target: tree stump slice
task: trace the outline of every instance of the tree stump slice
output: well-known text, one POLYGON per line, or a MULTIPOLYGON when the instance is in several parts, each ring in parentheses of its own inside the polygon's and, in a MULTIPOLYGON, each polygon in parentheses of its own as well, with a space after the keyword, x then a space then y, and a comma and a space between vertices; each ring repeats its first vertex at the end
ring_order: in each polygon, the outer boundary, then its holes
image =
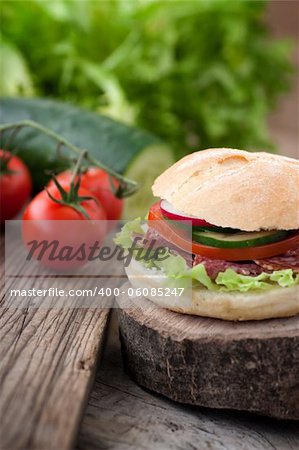
MULTIPOLYGON (((120 307, 118 311, 123 358, 127 371, 138 384, 151 390, 164 395, 177 402, 213 408, 241 410, 282 419, 299 420, 299 317, 247 322, 232 322, 184 315, 161 308, 144 298, 138 298, 138 307, 135 300, 133 308, 132 301, 123 293, 119 298, 120 307)), ((126 284, 120 291, 126 292, 130 285, 126 284)))

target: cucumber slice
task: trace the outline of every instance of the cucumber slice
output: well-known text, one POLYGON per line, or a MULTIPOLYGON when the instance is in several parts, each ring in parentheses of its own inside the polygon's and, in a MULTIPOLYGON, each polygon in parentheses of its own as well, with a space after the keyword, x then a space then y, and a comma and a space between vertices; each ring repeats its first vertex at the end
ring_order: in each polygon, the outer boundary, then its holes
POLYGON ((206 231, 228 234, 238 233, 243 232, 239 229, 229 228, 227 226, 226 228, 215 226, 208 226, 198 227, 193 226, 192 230, 193 230, 194 233, 206 231))
POLYGON ((130 220, 137 217, 144 217, 147 213, 150 206, 155 201, 155 197, 152 194, 151 187, 156 177, 174 163, 174 156, 171 150, 168 146, 161 144, 155 144, 147 147, 136 156, 129 166, 124 175, 138 182, 140 186, 138 192, 131 197, 125 199, 125 204, 124 208, 123 219, 130 220))
POLYGON ((192 235, 194 241, 210 246, 214 247, 225 248, 235 248, 250 247, 269 244, 286 238, 289 233, 286 231, 272 231, 250 232, 240 232, 232 234, 221 233, 215 232, 204 231, 202 232, 193 232, 192 235))

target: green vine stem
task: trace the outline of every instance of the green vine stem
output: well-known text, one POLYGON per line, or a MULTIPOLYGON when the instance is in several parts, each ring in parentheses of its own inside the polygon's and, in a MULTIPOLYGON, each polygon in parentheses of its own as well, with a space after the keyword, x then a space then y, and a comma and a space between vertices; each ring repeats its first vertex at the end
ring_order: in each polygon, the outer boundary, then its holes
POLYGON ((92 200, 98 203, 94 197, 90 196, 80 196, 79 193, 80 184, 81 168, 82 162, 88 152, 86 150, 82 150, 82 151, 78 158, 73 172, 69 190, 64 189, 64 187, 60 184, 55 176, 53 176, 53 181, 60 194, 61 198, 62 199, 58 199, 53 196, 48 188, 46 186, 45 189, 51 200, 61 205, 68 206, 74 209, 81 214, 87 219, 90 220, 90 218, 85 209, 81 204, 82 201, 92 200), (77 176, 79 178, 76 180, 77 176))
MULTIPOLYGON (((16 122, 5 124, 0 124, 0 132, 6 131, 10 129, 19 129, 25 127, 30 127, 39 131, 40 132, 45 134, 51 138, 67 148, 78 155, 82 154, 82 149, 76 146, 64 137, 42 125, 36 122, 29 120, 24 120, 16 122)), ((118 180, 120 184, 116 190, 115 195, 121 198, 130 196, 135 193, 138 188, 138 186, 136 182, 127 178, 110 168, 87 153, 85 156, 86 161, 91 165, 101 168, 105 171, 112 177, 118 180)))

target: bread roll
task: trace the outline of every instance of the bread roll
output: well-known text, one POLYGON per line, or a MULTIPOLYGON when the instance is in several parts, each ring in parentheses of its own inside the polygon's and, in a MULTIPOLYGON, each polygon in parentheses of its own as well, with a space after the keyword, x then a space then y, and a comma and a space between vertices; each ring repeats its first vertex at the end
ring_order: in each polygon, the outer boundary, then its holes
POLYGON ((299 162, 294 159, 262 152, 258 153, 252 153, 235 149, 221 148, 200 151, 186 156, 169 168, 156 179, 152 189, 154 195, 166 200, 182 213, 203 219, 217 226, 236 228, 246 231, 271 230, 289 230, 299 228, 299 162))

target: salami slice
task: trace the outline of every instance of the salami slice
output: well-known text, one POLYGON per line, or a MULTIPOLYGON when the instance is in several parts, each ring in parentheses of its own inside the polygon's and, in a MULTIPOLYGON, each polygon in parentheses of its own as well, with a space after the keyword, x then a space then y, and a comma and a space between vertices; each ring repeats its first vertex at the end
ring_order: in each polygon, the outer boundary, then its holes
POLYGON ((261 260, 256 260, 255 263, 263 268, 267 270, 272 270, 270 271, 276 270, 291 269, 295 272, 299 272, 299 245, 297 248, 291 249, 287 252, 281 255, 261 260))
POLYGON ((218 274, 224 271, 229 268, 233 270, 239 274, 251 276, 257 276, 265 270, 260 266, 252 262, 240 262, 240 263, 214 259, 206 258, 199 255, 196 255, 193 262, 193 266, 200 264, 204 265, 207 273, 212 280, 216 279, 218 274))
POLYGON ((168 248, 173 254, 181 256, 185 259, 188 266, 191 267, 192 265, 192 254, 191 252, 189 253, 185 251, 168 241, 163 237, 156 231, 150 228, 149 228, 143 240, 142 244, 144 247, 161 248, 168 248))

